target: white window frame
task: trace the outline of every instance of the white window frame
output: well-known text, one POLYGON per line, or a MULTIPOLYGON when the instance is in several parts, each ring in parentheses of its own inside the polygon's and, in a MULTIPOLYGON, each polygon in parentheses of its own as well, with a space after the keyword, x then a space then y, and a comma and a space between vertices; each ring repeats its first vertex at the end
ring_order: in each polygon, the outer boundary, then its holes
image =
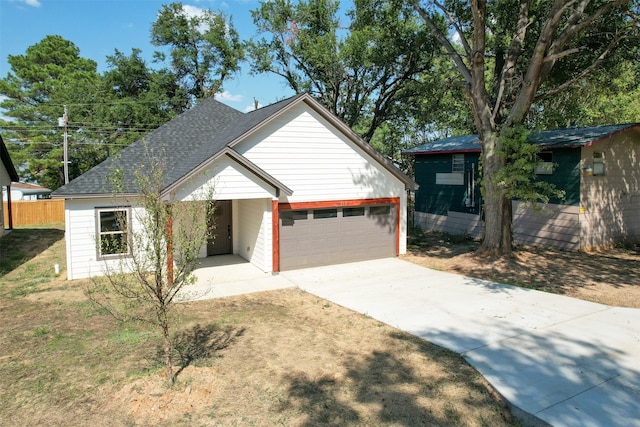
POLYGON ((129 256, 131 253, 131 236, 130 232, 131 226, 131 207, 104 207, 102 208, 95 208, 96 236, 96 252, 97 260, 105 260, 119 258, 125 256, 129 256), (110 230, 102 231, 101 214, 109 212, 124 212, 126 216, 126 228, 123 230, 110 230), (124 235, 126 239, 126 251, 117 253, 102 254, 102 236, 112 236, 114 235, 124 235))

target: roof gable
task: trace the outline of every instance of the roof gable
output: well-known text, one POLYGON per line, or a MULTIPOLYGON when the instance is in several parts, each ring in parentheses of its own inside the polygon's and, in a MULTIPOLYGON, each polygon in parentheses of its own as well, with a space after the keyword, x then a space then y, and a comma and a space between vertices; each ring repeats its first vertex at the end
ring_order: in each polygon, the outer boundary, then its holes
MULTIPOLYGON (((191 177, 212 159, 218 156, 289 109, 301 103, 305 103, 317 111, 333 125, 355 142, 376 160, 391 171, 409 187, 413 188, 415 183, 379 154, 336 117, 323 107, 308 94, 300 94, 249 113, 242 113, 211 98, 205 100, 186 112, 176 117, 120 152, 54 192, 52 196, 58 198, 83 197, 109 197, 116 191, 111 186, 108 178, 117 169, 123 173, 123 186, 121 194, 135 194, 137 190, 134 171, 149 169, 148 158, 166 158, 164 185, 165 193, 191 177)), ((256 173, 263 174, 262 178, 286 193, 292 191, 254 165, 250 168, 256 173)), ((231 152, 230 156, 246 166, 252 163, 245 159, 237 159, 240 154, 231 152)))
MULTIPOLYGON (((630 124, 610 125, 578 128, 571 128, 531 132, 528 139, 531 142, 547 149, 562 148, 575 148, 585 146, 589 146, 608 138, 618 133, 626 131, 633 128, 640 128, 640 123, 634 123, 630 124)), ((410 155, 471 152, 479 152, 481 151, 478 135, 469 135, 442 139, 418 146, 402 152, 410 155)))

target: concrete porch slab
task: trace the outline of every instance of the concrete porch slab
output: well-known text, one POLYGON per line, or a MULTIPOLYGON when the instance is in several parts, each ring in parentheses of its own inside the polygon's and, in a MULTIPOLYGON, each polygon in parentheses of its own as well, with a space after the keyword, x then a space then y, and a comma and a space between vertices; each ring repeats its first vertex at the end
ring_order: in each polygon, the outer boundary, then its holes
POLYGON ((276 274, 266 273, 238 255, 219 255, 201 259, 200 265, 194 272, 197 281, 192 285, 185 287, 178 296, 181 301, 192 300, 199 300, 239 295, 255 292, 267 291, 279 289, 292 288, 297 287, 286 279, 276 274))

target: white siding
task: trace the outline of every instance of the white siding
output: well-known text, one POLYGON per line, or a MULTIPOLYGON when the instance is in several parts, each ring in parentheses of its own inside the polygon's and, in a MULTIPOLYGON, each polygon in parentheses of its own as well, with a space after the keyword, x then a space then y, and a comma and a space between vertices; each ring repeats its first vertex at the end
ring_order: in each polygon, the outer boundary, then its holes
POLYGON ((401 181, 309 107, 303 104, 274 120, 256 134, 249 137, 233 148, 294 191, 292 196, 280 196, 280 202, 292 202, 347 200, 374 198, 400 197, 401 202, 401 218, 400 253, 406 253, 406 194, 404 185, 401 181))
MULTIPOLYGON (((67 275, 69 280, 84 278, 103 275, 106 265, 117 267, 117 260, 106 261, 97 260, 96 241, 96 225, 95 208, 103 208, 115 206, 112 199, 88 199, 78 200, 68 199, 65 203, 65 218, 67 261, 67 275)), ((133 207, 131 217, 132 227, 137 227, 135 206, 133 207)), ((120 206, 131 206, 123 202, 120 206)))
POLYGON ((272 272, 271 236, 272 232, 271 227, 271 199, 253 199, 251 200, 241 200, 234 202, 233 209, 233 252, 243 257, 259 268, 266 272, 272 272))
POLYGON ((189 200, 201 198, 213 192, 213 198, 219 200, 248 199, 273 197, 276 193, 274 188, 228 157, 224 156, 213 163, 201 174, 196 175, 177 189, 172 198, 176 200, 189 200))
POLYGON ((397 196, 404 192, 404 186, 399 180, 318 115, 309 108, 297 108, 272 122, 257 135, 252 136, 234 148, 294 191, 293 195, 280 201, 296 202, 305 201, 340 200, 397 196))

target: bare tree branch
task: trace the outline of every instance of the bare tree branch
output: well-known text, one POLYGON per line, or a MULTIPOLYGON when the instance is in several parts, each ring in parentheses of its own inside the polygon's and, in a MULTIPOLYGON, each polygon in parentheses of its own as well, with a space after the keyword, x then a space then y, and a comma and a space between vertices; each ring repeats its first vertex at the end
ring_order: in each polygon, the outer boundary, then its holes
POLYGON ((520 0, 520 4, 517 23, 513 38, 510 44, 506 60, 500 76, 496 98, 492 115, 495 120, 501 108, 502 101, 506 85, 510 81, 514 74, 517 61, 522 51, 522 47, 529 24, 529 0, 520 0))
POLYGON ((595 11, 592 15, 584 17, 584 11, 589 1, 587 0, 583 0, 579 8, 576 8, 567 21, 567 23, 562 31, 550 47, 550 52, 553 52, 559 49, 562 49, 573 36, 593 24, 596 20, 615 7, 628 3, 631 0, 623 0, 611 1, 595 11))
POLYGON ((583 47, 581 48, 573 48, 554 54, 548 55, 544 58, 544 62, 549 62, 553 61, 554 62, 562 58, 579 52, 585 48, 583 47))
POLYGON ((429 15, 428 12, 421 7, 418 0, 413 0, 413 6, 425 22, 430 29, 432 33, 441 44, 445 48, 452 59, 468 85, 471 85, 473 80, 470 72, 464 61, 455 48, 446 36, 442 34, 429 15))
POLYGON ((447 17, 451 26, 455 29, 459 37, 467 56, 471 57, 472 53, 471 48, 467 41, 463 31, 458 21, 454 18, 452 13, 448 10, 442 4, 435 0, 434 3, 447 17))

